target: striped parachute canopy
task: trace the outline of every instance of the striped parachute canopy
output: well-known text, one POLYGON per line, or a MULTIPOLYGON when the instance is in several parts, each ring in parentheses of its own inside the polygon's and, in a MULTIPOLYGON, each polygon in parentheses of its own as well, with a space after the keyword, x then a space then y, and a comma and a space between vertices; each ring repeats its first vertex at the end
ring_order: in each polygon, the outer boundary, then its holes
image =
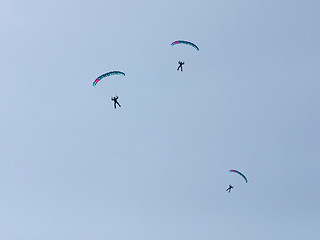
POLYGON ((232 170, 234 169, 230 170, 229 171, 229 172, 233 172, 238 174, 243 177, 247 184, 247 182, 248 182, 246 177, 240 172, 236 170, 232 170))
POLYGON ((93 86, 96 86, 97 83, 104 78, 112 75, 121 75, 125 76, 125 73, 124 73, 120 71, 113 71, 106 73, 96 78, 93 83, 93 86))
POLYGON ((197 50, 199 51, 199 49, 194 43, 182 40, 178 40, 173 42, 172 41, 171 46, 174 46, 178 44, 184 44, 189 45, 193 47, 197 50))

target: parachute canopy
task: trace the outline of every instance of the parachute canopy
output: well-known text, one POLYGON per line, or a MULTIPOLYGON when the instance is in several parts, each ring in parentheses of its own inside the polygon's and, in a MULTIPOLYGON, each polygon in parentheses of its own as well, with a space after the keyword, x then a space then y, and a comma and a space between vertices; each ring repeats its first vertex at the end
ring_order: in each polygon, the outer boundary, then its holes
POLYGON ((189 45, 193 47, 199 51, 199 49, 194 43, 182 40, 178 40, 173 42, 172 41, 171 46, 174 46, 178 44, 184 44, 189 45))
POLYGON ((236 170, 232 170, 234 169, 230 170, 229 171, 229 172, 233 172, 238 174, 243 177, 247 184, 247 182, 248 182, 246 177, 240 172, 236 170))
POLYGON ((107 73, 106 73, 96 78, 93 83, 93 86, 97 86, 95 85, 102 79, 109 76, 114 75, 121 75, 125 76, 125 73, 124 73, 120 71, 112 71, 107 73))

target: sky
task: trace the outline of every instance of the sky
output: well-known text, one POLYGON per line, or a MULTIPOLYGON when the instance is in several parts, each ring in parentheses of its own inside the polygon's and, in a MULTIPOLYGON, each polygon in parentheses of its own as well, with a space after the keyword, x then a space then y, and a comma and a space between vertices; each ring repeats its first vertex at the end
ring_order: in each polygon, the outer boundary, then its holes
POLYGON ((0 134, 0 239, 13 240, 63 240, 67 239, 158 240, 224 239, 231 240, 266 239, 317 240, 320 233, 320 176, 317 172, 320 167, 320 94, 320 28, 320 2, 315 0, 223 1, 156 1, 137 0, 43 1, 0 0, 0 79, 0 134), (94 79, 104 73, 116 70, 125 72, 126 76, 113 76, 102 80, 96 87, 92 86, 94 79), (171 42, 179 39, 194 42, 201 51, 185 45, 171 46, 171 42), (110 97, 119 95, 120 108, 114 109, 110 97), (237 169, 247 176, 248 184, 238 174, 230 173, 229 169, 237 169), (177 71, 179 59, 185 63, 183 72, 177 71), (234 186, 230 194, 225 190, 230 183, 234 186))

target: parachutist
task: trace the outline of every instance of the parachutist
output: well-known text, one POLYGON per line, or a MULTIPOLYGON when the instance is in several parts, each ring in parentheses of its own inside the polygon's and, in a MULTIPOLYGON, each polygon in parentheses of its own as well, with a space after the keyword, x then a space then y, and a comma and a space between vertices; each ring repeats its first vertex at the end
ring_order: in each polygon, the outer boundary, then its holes
POLYGON ((182 66, 183 64, 184 66, 184 62, 179 61, 178 64, 179 62, 179 66, 177 70, 178 72, 179 70, 180 68, 182 72, 183 71, 182 66))
POLYGON ((233 187, 232 185, 229 185, 228 189, 225 191, 229 191, 229 194, 230 192, 233 187))
POLYGON ((114 107, 115 109, 117 104, 120 108, 121 106, 118 101, 118 98, 120 97, 116 96, 116 97, 112 97, 111 100, 114 101, 114 107))

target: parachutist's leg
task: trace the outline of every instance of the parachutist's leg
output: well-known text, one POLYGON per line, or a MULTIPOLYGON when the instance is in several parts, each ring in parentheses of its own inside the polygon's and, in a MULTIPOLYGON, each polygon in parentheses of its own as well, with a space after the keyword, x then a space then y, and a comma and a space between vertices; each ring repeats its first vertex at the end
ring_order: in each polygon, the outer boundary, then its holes
POLYGON ((116 110, 116 103, 114 103, 114 107, 116 110))
POLYGON ((121 107, 121 106, 117 101, 118 106, 121 107))

